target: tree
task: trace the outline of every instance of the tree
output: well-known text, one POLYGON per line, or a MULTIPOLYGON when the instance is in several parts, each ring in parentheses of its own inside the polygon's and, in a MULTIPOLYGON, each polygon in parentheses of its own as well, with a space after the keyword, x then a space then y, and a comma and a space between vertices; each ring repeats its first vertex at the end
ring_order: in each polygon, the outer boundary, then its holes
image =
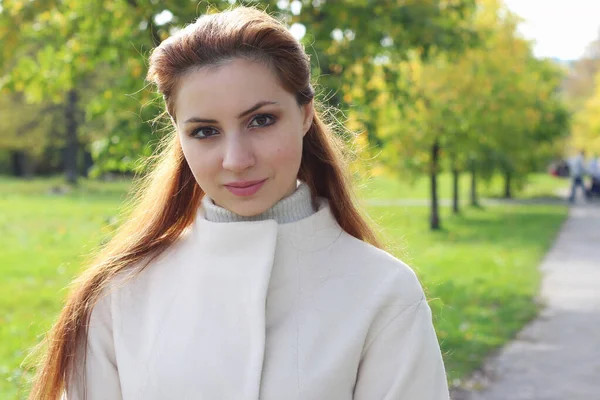
POLYGON ((0 143, 0 148, 10 151, 12 170, 13 175, 21 177, 31 177, 34 173, 34 159, 40 156, 45 147, 52 144, 59 146, 62 138, 54 136, 52 129, 56 124, 61 122, 62 116, 60 106, 51 104, 36 104, 32 105, 25 102, 21 93, 4 93, 0 98, 0 143))
POLYGON ((597 156, 600 155, 600 71, 596 78, 596 82, 592 96, 586 100, 582 108, 574 117, 574 123, 572 139, 572 146, 579 149, 585 149, 597 156))
POLYGON ((437 175, 443 165, 449 165, 455 178, 453 209, 458 213, 458 178, 461 170, 469 169, 471 173, 471 204, 478 205, 477 180, 491 178, 496 171, 501 170, 507 178, 508 189, 513 180, 522 178, 528 172, 542 139, 550 141, 555 137, 548 132, 544 135, 539 134, 542 115, 560 104, 554 95, 560 81, 558 70, 548 62, 535 60, 530 45, 516 35, 517 17, 504 8, 501 2, 493 0, 480 0, 474 19, 474 26, 481 39, 479 44, 460 53, 441 52, 425 59, 416 52, 407 60, 399 64, 399 74, 402 78, 398 83, 402 96, 394 96, 395 92, 385 93, 385 80, 380 77, 384 74, 381 66, 373 76, 378 78, 378 94, 371 108, 379 120, 387 121, 388 128, 378 127, 376 141, 383 144, 381 160, 393 168, 397 168, 399 156, 404 171, 429 174, 431 182, 431 208, 430 225, 432 229, 440 229, 437 175), (400 103, 402 109, 397 113, 391 109, 400 103), (449 156, 448 163, 443 162, 444 156, 449 156))
MULTIPOLYGON (((146 121, 158 112, 160 98, 143 89, 146 53, 172 32, 199 15, 229 7, 232 1, 191 2, 184 0, 157 2, 145 0, 116 0, 112 2, 71 0, 49 0, 41 3, 18 1, 4 4, 0 16, 0 40, 3 44, 0 69, 4 75, 0 85, 15 91, 23 91, 29 102, 63 102, 69 111, 65 113, 65 129, 74 158, 76 138, 82 135, 94 137, 96 159, 113 168, 132 170, 136 153, 151 153, 152 132, 146 121), (90 90, 89 83, 102 80, 102 85, 94 88, 94 93, 88 96, 81 93, 82 89, 90 90), (80 109, 86 117, 82 126, 73 117, 80 109), (141 109, 137 116, 132 110, 141 109)), ((322 83, 340 94, 329 97, 331 104, 343 105, 343 94, 339 90, 348 77, 345 73, 354 65, 371 63, 376 57, 401 58, 413 47, 423 48, 425 53, 432 48, 459 48, 470 33, 468 25, 461 23, 472 5, 472 0, 437 0, 397 2, 390 0, 375 2, 353 0, 346 2, 261 1, 259 6, 279 13, 288 24, 303 24, 309 33, 304 40, 315 61, 316 73, 323 75, 322 83)), ((256 1, 244 1, 249 4, 256 5, 256 1)))
POLYGON ((575 61, 567 77, 564 82, 563 87, 566 97, 574 111, 580 110, 583 106, 586 100, 592 96, 594 92, 595 82, 595 78, 600 71, 600 31, 599 37, 588 45, 585 52, 580 59, 575 61))

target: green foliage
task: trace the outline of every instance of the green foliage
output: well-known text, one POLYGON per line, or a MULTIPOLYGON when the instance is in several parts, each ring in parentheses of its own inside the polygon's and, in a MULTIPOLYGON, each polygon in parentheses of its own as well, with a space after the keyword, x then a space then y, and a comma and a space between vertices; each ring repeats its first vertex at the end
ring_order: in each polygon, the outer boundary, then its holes
POLYGON ((596 87, 597 77, 600 73, 600 32, 598 32, 598 37, 589 44, 581 58, 571 63, 568 63, 568 75, 563 85, 563 92, 571 110, 578 113, 584 106, 587 100, 593 96, 597 92, 596 87))
MULTIPOLYGON (((326 104, 341 109, 333 115, 358 134, 353 145, 364 151, 360 161, 377 155, 377 163, 404 176, 450 168, 462 170, 474 165, 480 178, 489 179, 498 171, 508 173, 517 184, 524 181, 528 173, 539 169, 559 153, 570 123, 569 116, 557 92, 564 73, 548 61, 534 59, 529 43, 518 37, 516 30, 518 18, 505 8, 501 0, 421 0, 282 1, 268 0, 237 2, 266 9, 292 27, 304 26, 306 33, 301 40, 312 59, 314 76, 319 78, 320 96, 326 104), (433 168, 430 150, 435 142, 441 146, 440 163, 433 168)), ((100 1, 60 0, 33 2, 15 0, 4 4, 0 17, 0 40, 3 44, 0 68, 0 90, 22 93, 27 103, 43 104, 62 103, 70 90, 77 90, 82 120, 78 132, 80 143, 90 145, 95 161, 94 174, 110 171, 129 172, 139 167, 138 159, 151 154, 164 131, 155 129, 149 122, 162 111, 162 99, 146 87, 144 79, 149 51, 173 32, 202 15, 231 7, 233 1, 215 0, 201 2, 133 0, 100 1)), ((42 124, 40 132, 49 137, 47 124, 42 124)), ((364 170, 365 166, 356 163, 357 170, 364 170)))
MULTIPOLYGON (((430 51, 426 57, 418 49, 409 53, 407 58, 393 62, 384 59, 373 65, 356 67, 353 83, 344 88, 348 97, 360 104, 349 110, 349 120, 353 128, 366 132, 357 139, 362 147, 368 147, 370 156, 404 179, 426 173, 434 175, 444 170, 475 171, 476 181, 489 181, 500 172, 507 177, 506 196, 513 189, 524 185, 530 172, 545 170, 549 162, 559 157, 570 127, 570 116, 558 92, 565 72, 549 60, 538 60, 533 55, 530 44, 517 35, 518 18, 507 9, 500 0, 478 0, 476 12, 471 16, 472 26, 478 37, 475 46, 467 46, 458 51, 430 51), (393 83, 387 78, 391 75, 397 77, 393 83)), ((430 190, 432 208, 431 229, 437 229, 439 221, 434 191, 430 190)), ((478 194, 474 189, 472 198, 475 202, 478 194)))
POLYGON ((581 108, 575 115, 575 120, 572 141, 572 145, 578 149, 585 149, 597 156, 600 154, 600 71, 596 79, 593 95, 586 100, 581 108))
MULTIPOLYGON (((62 102, 67 92, 73 88, 85 92, 81 102, 85 117, 81 135, 84 142, 95 141, 97 168, 134 169, 136 156, 148 154, 147 146, 155 141, 148 121, 159 113, 161 99, 146 89, 143 81, 149 50, 175 30, 192 21, 199 15, 228 8, 234 2, 213 0, 196 3, 183 0, 160 2, 145 0, 88 1, 74 0, 50 0, 43 2, 14 1, 3 3, 3 10, 0 14, 0 40, 3 44, 0 60, 0 86, 7 90, 23 92, 28 102, 62 102)), ((473 0, 444 0, 410 1, 400 4, 392 0, 374 2, 359 0, 345 2, 321 1, 272 1, 243 1, 238 3, 257 6, 275 13, 288 24, 303 24, 308 32, 304 39, 308 51, 313 57, 316 75, 322 75, 321 84, 337 94, 325 96, 330 104, 348 106, 340 87, 352 82, 353 76, 347 73, 355 65, 369 66, 376 58, 401 59, 417 47, 425 56, 433 49, 456 51, 468 44, 475 36, 466 20, 474 6, 473 0), (341 38, 332 39, 332 32, 341 32, 341 38)), ((388 69, 387 79, 396 81, 395 71, 388 69)), ((372 118, 367 122, 375 126, 378 122, 372 118)))
MULTIPOLYGON (((515 176, 523 177, 540 163, 533 162, 542 153, 547 162, 547 154, 539 150, 568 134, 568 113, 556 93, 562 79, 562 71, 550 62, 534 58, 529 44, 516 36, 516 18, 496 0, 481 0, 474 22, 482 36, 479 46, 467 49, 461 54, 449 56, 445 53, 439 53, 425 61, 418 57, 411 58, 399 66, 408 83, 409 101, 401 105, 402 111, 381 113, 388 121, 392 117, 394 129, 384 138, 386 145, 383 149, 383 161, 398 166, 398 154, 407 172, 423 173, 429 169, 429 150, 434 141, 440 143, 450 165, 464 171, 472 161, 477 162, 479 173, 489 179, 496 170, 512 172, 515 176)), ((377 107, 396 108, 398 104, 386 98, 377 107)))
POLYGON ((53 127, 61 123, 62 117, 60 108, 51 104, 27 104, 20 93, 7 93, 0 97, 0 139, 0 149, 25 151, 40 154, 47 145, 60 143, 60 138, 57 138, 51 134, 53 127))

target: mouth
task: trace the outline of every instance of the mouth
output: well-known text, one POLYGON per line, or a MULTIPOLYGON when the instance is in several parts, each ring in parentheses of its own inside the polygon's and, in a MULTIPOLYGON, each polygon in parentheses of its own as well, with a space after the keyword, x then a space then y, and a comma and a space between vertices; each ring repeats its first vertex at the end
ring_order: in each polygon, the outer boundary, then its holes
POLYGON ((267 180, 265 179, 261 180, 251 181, 246 181, 232 182, 224 185, 231 193, 237 196, 243 196, 241 197, 251 196, 258 192, 265 182, 267 180))

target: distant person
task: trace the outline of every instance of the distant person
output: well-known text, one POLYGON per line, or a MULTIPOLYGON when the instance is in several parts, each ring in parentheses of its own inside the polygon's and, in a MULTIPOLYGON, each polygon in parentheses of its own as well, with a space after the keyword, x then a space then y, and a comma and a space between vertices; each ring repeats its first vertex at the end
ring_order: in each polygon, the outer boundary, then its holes
POLYGON ((600 161, 597 155, 594 155, 590 160, 588 164, 588 172, 590 176, 591 183, 588 192, 588 196, 593 196, 597 197, 600 196, 600 161))
POLYGON ((571 203, 575 203, 577 188, 581 188, 585 198, 588 196, 586 188, 584 184, 584 177, 586 172, 585 161, 585 152, 582 150, 578 155, 573 158, 571 164, 570 169, 572 185, 571 186, 571 193, 569 199, 571 203))
POLYGON ((40 366, 32 393, 34 399, 58 399, 66 389, 67 400, 129 399, 284 400, 373 400, 378 399, 445 400, 449 398, 446 375, 428 301, 413 270, 380 248, 376 235, 354 203, 337 139, 315 110, 309 59, 302 46, 282 24, 262 11, 243 8, 203 16, 160 44, 150 55, 148 78, 161 92, 174 130, 139 198, 137 206, 93 265, 77 281, 47 341, 47 356, 40 366))
POLYGON ((587 169, 590 176, 598 178, 599 176, 600 178, 600 165, 598 157, 595 153, 594 156, 589 160, 587 169))

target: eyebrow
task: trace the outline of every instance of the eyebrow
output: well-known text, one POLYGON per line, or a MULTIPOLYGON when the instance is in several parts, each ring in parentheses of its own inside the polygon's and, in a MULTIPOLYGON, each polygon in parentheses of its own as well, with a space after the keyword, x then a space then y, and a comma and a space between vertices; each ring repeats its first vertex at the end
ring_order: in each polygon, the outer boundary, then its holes
MULTIPOLYGON (((240 119, 263 107, 267 105, 279 104, 275 101, 262 101, 259 102, 249 109, 239 114, 237 118, 240 119)), ((185 121, 185 124, 190 123, 218 123, 218 121, 211 119, 205 119, 197 117, 191 117, 185 121)))

